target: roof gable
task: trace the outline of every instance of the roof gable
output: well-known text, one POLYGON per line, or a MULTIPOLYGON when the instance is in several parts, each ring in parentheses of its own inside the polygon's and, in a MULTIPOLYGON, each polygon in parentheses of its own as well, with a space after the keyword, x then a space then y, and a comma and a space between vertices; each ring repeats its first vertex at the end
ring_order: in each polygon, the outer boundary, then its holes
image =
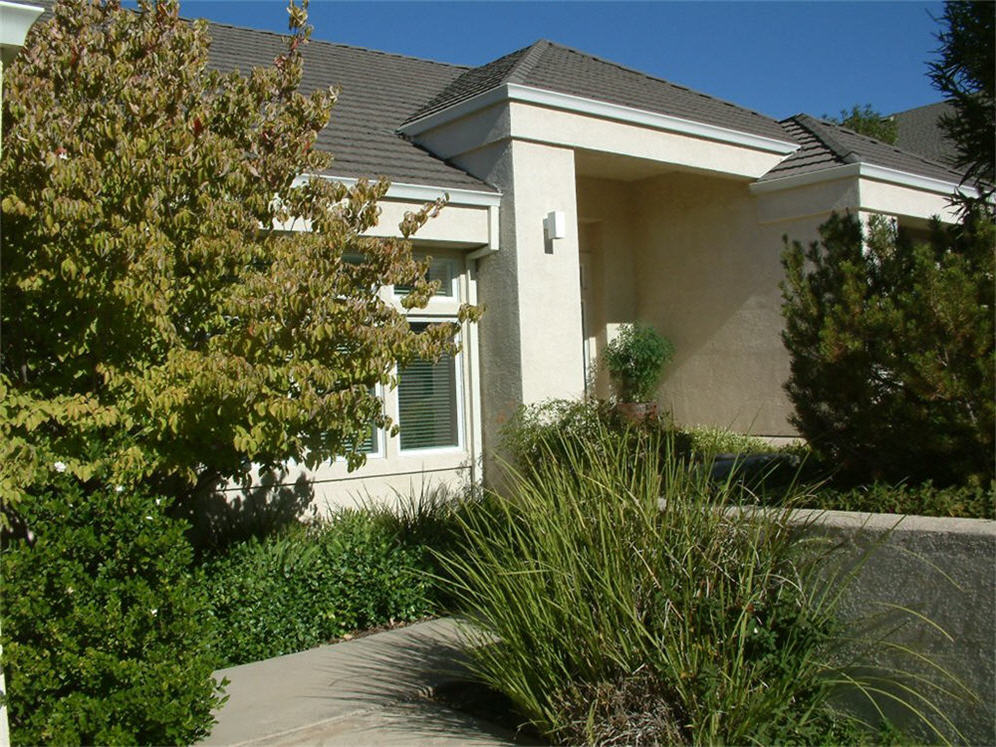
POLYGON ((676 117, 779 140, 791 142, 778 122, 756 112, 585 53, 545 40, 539 42, 487 64, 464 72, 431 100, 408 118, 408 123, 441 111, 504 84, 513 83, 676 117))

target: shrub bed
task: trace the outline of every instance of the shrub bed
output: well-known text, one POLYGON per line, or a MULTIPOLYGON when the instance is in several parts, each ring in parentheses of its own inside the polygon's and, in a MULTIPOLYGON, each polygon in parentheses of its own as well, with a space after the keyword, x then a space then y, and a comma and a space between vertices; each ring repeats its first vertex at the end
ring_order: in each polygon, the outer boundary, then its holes
POLYGON ((8 541, 3 549, 2 642, 12 737, 17 744, 187 744, 207 735, 214 722, 210 711, 221 703, 220 689, 211 676, 217 662, 212 647, 214 633, 208 613, 207 597, 190 570, 192 551, 184 536, 184 525, 165 516, 167 501, 77 481, 66 474, 18 505, 18 514, 32 534, 8 541))
POLYGON ((938 488, 929 483, 921 485, 892 485, 878 483, 844 490, 830 487, 808 492, 800 503, 800 507, 834 510, 904 514, 941 517, 995 519, 994 494, 996 487, 956 487, 938 488))
POLYGON ((341 511, 329 521, 307 526, 296 526, 264 539, 256 538, 232 546, 225 553, 207 559, 204 564, 206 590, 211 600, 211 613, 221 632, 217 648, 225 667, 303 650, 355 631, 395 622, 415 620, 437 611, 435 589, 428 573, 432 565, 427 549, 406 534, 404 521, 388 512, 366 509, 341 511))
MULTIPOLYGON (((565 442, 578 444, 592 440, 602 427, 629 439, 631 449, 638 449, 641 439, 655 438, 657 443, 667 443, 674 453, 710 471, 718 455, 771 455, 778 458, 734 465, 733 485, 738 491, 736 502, 802 508, 908 514, 942 517, 996 519, 996 486, 961 485, 938 487, 929 482, 921 484, 892 484, 883 482, 859 485, 843 481, 830 464, 823 463, 804 445, 775 447, 761 439, 717 428, 701 427, 686 428, 674 426, 664 418, 653 420, 637 427, 622 421, 608 403, 595 400, 553 400, 524 408, 505 426, 502 441, 517 471, 528 473, 545 459, 563 459, 565 442)), ((716 471, 719 483, 725 483, 730 469, 716 471)))

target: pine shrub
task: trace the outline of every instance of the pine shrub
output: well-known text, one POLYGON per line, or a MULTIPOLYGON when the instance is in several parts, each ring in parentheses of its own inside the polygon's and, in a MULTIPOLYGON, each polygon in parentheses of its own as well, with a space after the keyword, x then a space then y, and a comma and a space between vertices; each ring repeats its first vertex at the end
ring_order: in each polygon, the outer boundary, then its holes
POLYGON ((916 244, 904 240, 885 219, 873 218, 865 232, 853 215, 835 215, 820 228, 821 239, 804 249, 798 241, 787 245, 782 259, 787 273, 783 288, 786 327, 782 337, 791 357, 791 373, 786 388, 795 407, 794 424, 830 467, 839 468, 838 482, 869 483, 874 481, 988 485, 994 477, 994 391, 994 228, 991 216, 970 209, 960 225, 944 227, 935 222, 930 241, 916 244))

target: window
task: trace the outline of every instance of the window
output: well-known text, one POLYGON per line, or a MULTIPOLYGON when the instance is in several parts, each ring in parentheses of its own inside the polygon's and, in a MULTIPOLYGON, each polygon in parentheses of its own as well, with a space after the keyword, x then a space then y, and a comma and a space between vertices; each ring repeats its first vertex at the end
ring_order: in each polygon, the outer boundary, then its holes
MULTIPOLYGON (((432 257, 426 279, 431 282, 438 281, 439 286, 434 296, 439 297, 445 297, 452 298, 458 296, 457 281, 459 270, 456 261, 450 258, 438 258, 432 257)), ((399 296, 407 295, 411 290, 410 286, 395 285, 395 294, 399 296)), ((424 259, 424 256, 416 258, 424 259)))
MULTIPOLYGON (((445 355, 434 363, 429 360, 416 360, 399 371, 398 399, 399 407, 400 445, 402 450, 458 447, 460 443, 459 430, 459 402, 457 361, 454 356, 445 355)), ((426 324, 412 324, 412 329, 417 332, 425 329, 426 324)))
MULTIPOLYGON (((382 456, 382 430, 378 428, 372 421, 367 428, 365 434, 359 442, 356 450, 361 453, 371 457, 378 457, 382 456)), ((379 397, 383 400, 380 385, 368 388, 369 393, 379 397)), ((348 447, 350 443, 348 440, 345 445, 348 447)), ((342 459, 340 456, 336 459, 342 459)))

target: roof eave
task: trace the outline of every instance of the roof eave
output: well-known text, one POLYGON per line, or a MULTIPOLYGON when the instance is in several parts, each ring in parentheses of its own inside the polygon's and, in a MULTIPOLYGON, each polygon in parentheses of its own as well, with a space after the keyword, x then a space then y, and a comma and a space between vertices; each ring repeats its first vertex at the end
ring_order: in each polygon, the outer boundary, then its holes
POLYGON ((482 93, 403 124, 398 130, 406 136, 413 137, 499 103, 514 101, 530 103, 601 118, 742 146, 786 156, 796 151, 800 146, 796 143, 641 109, 514 83, 505 83, 482 93))
POLYGON ((973 198, 978 197, 978 191, 974 188, 953 182, 881 166, 865 162, 858 162, 828 168, 810 172, 755 182, 750 185, 750 191, 754 194, 762 194, 847 178, 866 178, 944 195, 960 194, 973 198))

